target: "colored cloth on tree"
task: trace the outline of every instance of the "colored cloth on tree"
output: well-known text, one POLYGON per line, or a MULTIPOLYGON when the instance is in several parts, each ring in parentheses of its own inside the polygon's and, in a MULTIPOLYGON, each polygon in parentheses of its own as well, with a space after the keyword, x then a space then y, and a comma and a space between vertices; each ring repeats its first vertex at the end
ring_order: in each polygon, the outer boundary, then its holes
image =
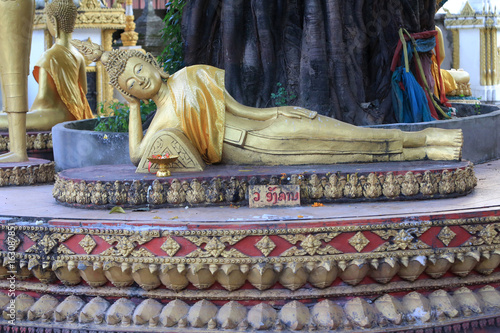
POLYGON ((48 73, 54 82, 59 96, 73 116, 78 120, 93 118, 93 115, 82 87, 79 82, 80 68, 78 61, 70 50, 60 44, 55 44, 50 49, 45 52, 35 66, 33 72, 34 77, 38 83, 39 69, 42 68, 48 73))
MULTIPOLYGON (((413 46, 412 42, 407 42, 407 48, 402 48, 400 64, 405 64, 393 69, 392 82, 392 89, 391 94, 395 116, 398 122, 403 123, 425 122, 435 120, 432 116, 428 101, 428 97, 422 87, 417 81, 409 68, 413 55, 413 46)), ((417 52, 428 52, 435 47, 435 37, 416 40, 416 45, 415 47, 417 52)), ((425 76, 420 78, 425 81, 425 76)), ((396 52, 395 57, 400 56, 396 52)), ((393 65, 396 63, 393 60, 393 65)), ((417 53, 415 56, 418 57, 417 53)))

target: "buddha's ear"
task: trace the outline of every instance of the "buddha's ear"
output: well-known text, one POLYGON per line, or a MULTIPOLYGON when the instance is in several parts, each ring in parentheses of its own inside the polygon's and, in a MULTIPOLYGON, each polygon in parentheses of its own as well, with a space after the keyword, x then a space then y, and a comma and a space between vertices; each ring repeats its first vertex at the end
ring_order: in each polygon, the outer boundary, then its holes
POLYGON ((54 16, 53 18, 52 16, 53 23, 54 21, 55 28, 55 32, 56 36, 55 37, 56 39, 59 38, 60 27, 60 23, 58 19, 54 16))

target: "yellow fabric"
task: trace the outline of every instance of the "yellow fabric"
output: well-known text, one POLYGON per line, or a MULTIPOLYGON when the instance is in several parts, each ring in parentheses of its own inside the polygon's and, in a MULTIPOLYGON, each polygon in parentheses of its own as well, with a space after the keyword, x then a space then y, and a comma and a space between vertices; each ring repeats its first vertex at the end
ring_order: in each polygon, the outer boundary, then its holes
POLYGON ((38 76, 39 68, 45 69, 55 83, 59 96, 73 116, 78 120, 93 118, 93 115, 83 90, 78 80, 80 73, 79 63, 72 53, 66 47, 56 44, 45 52, 35 66, 33 73, 36 80, 38 83, 38 76))
POLYGON ((166 111, 176 118, 175 121, 188 138, 197 149, 207 163, 216 163, 221 161, 225 126, 225 118, 224 71, 217 68, 205 65, 197 65, 184 68, 177 72, 169 78, 167 84, 171 101, 172 108, 166 111))
MULTIPOLYGON (((443 82, 445 95, 449 95, 452 91, 457 89, 456 83, 453 77, 445 70, 441 69, 440 72, 443 82)), ((436 56, 433 53, 432 58, 432 64, 431 71, 434 78, 435 83, 434 88, 434 92, 435 96, 440 97, 440 91, 441 93, 440 84, 439 73, 439 69, 436 56)))

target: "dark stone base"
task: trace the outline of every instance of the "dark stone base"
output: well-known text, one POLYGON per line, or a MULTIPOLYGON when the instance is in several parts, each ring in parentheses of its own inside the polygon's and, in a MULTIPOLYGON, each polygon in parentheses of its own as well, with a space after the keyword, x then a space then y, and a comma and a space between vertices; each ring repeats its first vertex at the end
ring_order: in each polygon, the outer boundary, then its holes
POLYGON ((118 205, 125 207, 134 207, 147 206, 158 207, 226 205, 248 205, 249 201, 248 185, 301 185, 301 204, 371 201, 434 199, 467 195, 477 185, 471 162, 416 161, 408 162, 298 166, 262 166, 216 165, 208 166, 203 172, 175 173, 170 177, 158 178, 153 174, 137 174, 133 165, 106 165, 64 170, 60 172, 56 178, 54 197, 59 202, 73 207, 106 209, 118 205))

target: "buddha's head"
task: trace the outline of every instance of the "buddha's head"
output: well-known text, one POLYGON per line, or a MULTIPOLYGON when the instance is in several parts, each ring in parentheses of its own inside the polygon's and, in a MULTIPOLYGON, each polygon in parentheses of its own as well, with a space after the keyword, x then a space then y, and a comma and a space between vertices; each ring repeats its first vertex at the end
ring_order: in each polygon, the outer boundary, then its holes
POLYGON ((152 54, 134 50, 122 50, 104 51, 101 45, 93 43, 90 39, 86 41, 73 40, 72 45, 76 47, 89 61, 101 61, 105 67, 110 77, 110 84, 122 93, 123 95, 135 97, 139 99, 150 99, 158 92, 162 85, 169 77, 158 64, 155 58, 152 54))
POLYGON ((151 99, 159 90, 164 80, 168 79, 168 74, 164 72, 158 64, 154 56, 149 53, 145 54, 139 51, 132 50, 126 51, 117 50, 104 53, 101 59, 110 77, 110 84, 119 90, 123 94, 141 99, 151 99))
POLYGON ((54 37, 58 38, 59 30, 68 34, 73 32, 77 15, 77 8, 72 0, 54 0, 51 2, 46 4, 45 11, 47 27, 49 31, 54 37))

